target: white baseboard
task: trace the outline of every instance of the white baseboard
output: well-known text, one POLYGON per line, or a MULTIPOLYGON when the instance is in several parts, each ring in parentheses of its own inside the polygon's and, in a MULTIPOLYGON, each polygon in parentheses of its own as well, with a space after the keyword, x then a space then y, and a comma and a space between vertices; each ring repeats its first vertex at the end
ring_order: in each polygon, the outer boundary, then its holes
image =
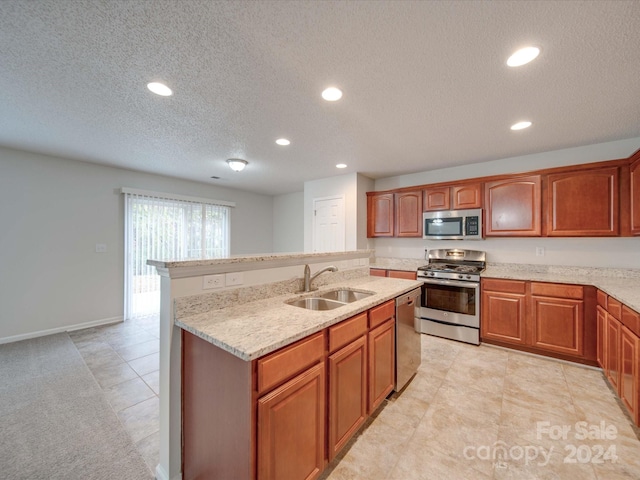
POLYGON ((91 321, 78 324, 64 326, 51 329, 44 330, 6 337, 0 337, 0 344, 10 343, 59 333, 84 329, 94 327, 118 323, 124 321, 123 316, 117 316, 119 317, 114 317, 91 321))
POLYGON ((182 474, 180 473, 176 474, 172 479, 170 479, 169 475, 162 466, 163 465, 158 464, 156 467, 155 476, 156 480, 180 480, 182 479, 182 474))

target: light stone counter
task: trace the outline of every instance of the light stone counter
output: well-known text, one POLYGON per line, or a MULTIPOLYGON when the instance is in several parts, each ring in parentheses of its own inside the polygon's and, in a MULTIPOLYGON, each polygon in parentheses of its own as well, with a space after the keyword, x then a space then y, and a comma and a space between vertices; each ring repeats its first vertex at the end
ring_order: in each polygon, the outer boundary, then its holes
POLYGON ((176 319, 175 325, 221 348, 246 361, 253 360, 375 306, 421 286, 422 282, 410 280, 363 276, 325 286, 316 291, 302 294, 291 293, 245 303, 239 300, 239 304, 176 319), (369 297, 328 311, 315 311, 287 305, 285 301, 303 296, 307 297, 338 288, 356 289, 375 293, 369 297))
POLYGON ((640 313, 640 269, 620 269, 577 267, 517 264, 489 264, 481 277, 510 279, 585 285, 593 285, 634 310, 640 313))

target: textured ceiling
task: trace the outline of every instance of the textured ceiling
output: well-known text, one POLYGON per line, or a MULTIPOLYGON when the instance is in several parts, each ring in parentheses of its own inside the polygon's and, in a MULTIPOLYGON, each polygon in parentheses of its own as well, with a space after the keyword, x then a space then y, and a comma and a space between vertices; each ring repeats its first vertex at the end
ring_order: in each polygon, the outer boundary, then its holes
POLYGON ((355 172, 377 178, 640 136, 640 1, 455 1, 190 1, 0 0, 0 145, 270 194, 301 191, 304 181, 355 172), (505 67, 505 60, 514 49, 530 43, 542 46, 540 59, 516 70, 505 67), (164 81, 176 92, 172 97, 162 99, 144 88, 148 81, 164 81), (344 89, 344 99, 333 104, 321 100, 320 91, 330 84, 344 89), (234 156, 250 161, 244 173, 233 173, 224 162, 234 156), (529 130, 513 132, 508 127, 523 118, 535 122, 529 130), (275 145, 275 139, 284 135, 293 142, 288 148, 275 145), (345 171, 334 168, 338 161, 349 164, 345 171))

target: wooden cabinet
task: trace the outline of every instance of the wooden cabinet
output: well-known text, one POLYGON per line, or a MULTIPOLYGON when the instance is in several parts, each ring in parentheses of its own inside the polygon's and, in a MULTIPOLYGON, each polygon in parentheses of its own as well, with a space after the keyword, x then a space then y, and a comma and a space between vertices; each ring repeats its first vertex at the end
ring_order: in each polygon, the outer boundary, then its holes
POLYGON ((400 237, 422 237, 422 191, 408 192, 396 193, 394 198, 395 206, 395 236, 400 237))
POLYGON ((366 315, 363 334, 345 347, 330 355, 328 363, 329 377, 329 461, 331 461, 357 431, 367 418, 367 356, 366 315))
POLYGON ((394 193, 379 194, 369 192, 367 195, 367 237, 392 237, 394 234, 394 193))
POLYGON ((542 232, 541 227, 541 179, 540 175, 531 176, 490 182, 485 184, 485 236, 540 236, 542 232))
POLYGON ((618 390, 620 369, 619 371, 619 343, 621 326, 619 321, 614 316, 607 312, 607 318, 605 330, 605 367, 604 371, 607 378, 615 390, 618 390))
POLYGON ((631 164, 630 171, 630 207, 631 229, 631 233, 634 235, 640 235, 640 158, 631 164))
POLYGON ((370 275, 375 276, 406 279, 412 280, 416 280, 417 276, 417 272, 413 271, 401 270, 390 270, 384 269, 370 268, 370 275))
POLYGON ((472 184, 467 184, 447 186, 429 187, 424 190, 423 207, 425 211, 470 209, 475 208, 482 208, 482 186, 479 182, 472 184))
POLYGON ((547 236, 614 236, 619 234, 619 167, 608 167, 589 170, 579 170, 572 172, 553 174, 548 175, 547 220, 547 236))
POLYGON ((606 345, 605 336, 606 330, 607 314, 605 309, 601 305, 597 305, 596 309, 597 333, 597 362, 600 367, 604 369, 605 367, 606 345))
POLYGON ((369 313, 368 360, 368 413, 373 413, 394 388, 395 378, 395 301, 391 300, 371 309, 369 313))
POLYGON ((481 282, 482 304, 480 328, 482 342, 502 344, 523 350, 589 364, 595 364, 597 355, 597 322, 595 314, 595 288, 585 286, 487 278, 483 278, 481 282))
POLYGON ((640 379, 639 375, 640 361, 640 338, 623 325, 620 330, 619 359, 619 395, 622 402, 628 410, 636 424, 640 423, 640 414, 638 402, 640 379))
POLYGON ((525 282, 516 280, 482 279, 482 305, 481 334, 483 340, 488 339, 517 344, 525 344, 525 319, 526 315, 525 302, 525 282))
POLYGON ((584 312, 583 291, 581 286, 573 285, 560 285, 532 282, 531 287, 531 325, 532 339, 530 344, 534 347, 578 357, 583 356, 584 352, 583 340, 584 336, 584 312))

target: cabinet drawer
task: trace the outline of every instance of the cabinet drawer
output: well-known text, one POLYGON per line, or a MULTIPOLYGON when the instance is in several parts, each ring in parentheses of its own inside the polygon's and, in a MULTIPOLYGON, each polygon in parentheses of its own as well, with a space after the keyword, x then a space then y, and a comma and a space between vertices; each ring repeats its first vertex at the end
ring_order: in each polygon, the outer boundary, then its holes
POLYGON ((525 281, 514 280, 496 279, 489 278, 485 279, 482 279, 482 286, 483 290, 488 290, 501 292, 508 293, 513 293, 524 294, 526 289, 526 285, 525 281))
POLYGON ((395 300, 391 300, 377 307, 373 308, 369 311, 369 328, 374 328, 390 318, 394 317, 395 313, 395 300))
POLYGON ((258 393, 261 394, 270 389, 276 386, 319 361, 323 358, 325 345, 324 332, 320 332, 258 360, 257 365, 257 383, 258 393))
POLYGON ((640 336, 640 314, 639 314, 625 305, 623 305, 622 308, 621 318, 623 325, 624 325, 637 336, 640 336))
POLYGON ((597 292, 597 304, 604 308, 606 311, 607 307, 607 294, 604 292, 598 289, 597 292))
POLYGON ((389 270, 388 273, 388 277, 393 278, 416 280, 416 272, 412 271, 394 270, 389 270))
POLYGON ((365 312, 350 319, 348 319, 340 323, 329 328, 329 349, 331 353, 361 336, 367 332, 367 313, 365 312))
POLYGON ((583 286, 561 284, 543 283, 531 282, 531 295, 554 297, 576 299, 583 299, 583 286))
POLYGON ((621 309, 622 305, 619 301, 608 295, 607 304, 607 310, 609 314, 618 320, 621 320, 621 309))
POLYGON ((387 271, 384 269, 382 269, 370 268, 370 276, 374 276, 385 277, 387 276, 387 271))

